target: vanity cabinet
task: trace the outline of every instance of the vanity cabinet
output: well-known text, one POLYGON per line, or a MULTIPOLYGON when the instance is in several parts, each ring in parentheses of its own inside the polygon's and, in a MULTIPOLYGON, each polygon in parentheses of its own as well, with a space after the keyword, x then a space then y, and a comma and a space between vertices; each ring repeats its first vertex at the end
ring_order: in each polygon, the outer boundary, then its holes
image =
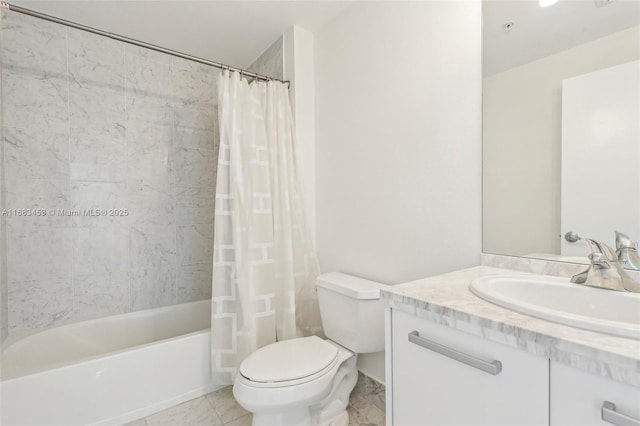
POLYGON ((556 362, 552 361, 550 380, 551 404, 550 422, 552 426, 609 426, 613 425, 628 426, 640 426, 640 388, 634 387, 581 371, 556 362))
POLYGON ((387 309, 387 348, 392 348, 387 353, 388 383, 387 424, 396 426, 425 425, 492 425, 609 426, 640 426, 640 388, 618 382, 573 368, 557 362, 497 343, 393 309, 387 309))
POLYGON ((527 354, 522 351, 488 341, 476 336, 425 320, 391 308, 387 313, 388 342, 391 346, 390 356, 391 372, 388 378, 392 381, 391 404, 387 420, 396 426, 419 425, 547 425, 549 420, 549 359, 527 354))

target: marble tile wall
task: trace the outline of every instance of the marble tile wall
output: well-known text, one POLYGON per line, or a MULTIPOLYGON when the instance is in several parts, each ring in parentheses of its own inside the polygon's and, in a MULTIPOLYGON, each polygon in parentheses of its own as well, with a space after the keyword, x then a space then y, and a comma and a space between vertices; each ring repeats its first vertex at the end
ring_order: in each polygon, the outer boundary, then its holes
POLYGON ((44 209, 45 215, 7 216, 8 323, 11 331, 36 328, 202 299, 210 298, 217 138, 217 69, 15 13, 2 10, 2 137, 6 183, 6 209, 44 209), (87 215, 86 209, 119 209, 106 216, 87 215))
POLYGON ((283 37, 280 37, 247 68, 248 71, 275 78, 280 80, 284 79, 284 42, 283 37))
MULTIPOLYGON (((0 214, 0 345, 8 335, 8 294, 6 244, 6 217, 0 214)), ((5 187, 4 178, 4 173, 2 165, 4 156, 4 149, 0 143, 0 211, 4 210, 5 206, 4 187, 5 187)), ((2 95, 0 86, 0 96, 2 95)), ((0 122, 1 124, 1 115, 0 122)))
MULTIPOLYGON (((8 335, 8 298, 6 252, 6 216, 0 214, 0 345, 8 335)), ((4 169, 3 165, 4 161, 4 148, 2 143, 0 143, 0 212, 5 208, 5 186, 4 169)), ((2 33, 0 30, 0 53, 2 44, 2 33)), ((2 86, 0 80, 0 100, 2 97, 2 86)), ((0 107, 0 128, 2 121, 2 111, 0 107)), ((2 59, 0 55, 0 69, 2 66, 2 59)), ((0 14, 0 28, 1 26, 2 17, 0 14)))

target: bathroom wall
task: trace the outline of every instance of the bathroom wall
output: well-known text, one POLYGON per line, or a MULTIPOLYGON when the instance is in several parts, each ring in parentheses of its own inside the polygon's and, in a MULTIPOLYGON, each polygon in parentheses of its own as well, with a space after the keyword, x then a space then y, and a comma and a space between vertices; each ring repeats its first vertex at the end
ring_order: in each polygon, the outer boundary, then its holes
POLYGON ((280 37, 255 60, 247 69, 247 71, 256 73, 281 80, 283 79, 284 71, 284 66, 283 62, 284 58, 283 47, 283 37, 280 37))
POLYGON ((9 326, 12 331, 40 327, 202 299, 210 297, 217 134, 216 69, 3 10, 2 135, 5 152, 6 206, 19 212, 7 218, 7 255, 9 326), (19 211, 32 208, 31 216, 19 211))
MULTIPOLYGON (((317 234, 319 258, 324 271, 337 270, 390 284, 400 283, 479 264, 481 245, 481 21, 480 1, 451 2, 357 2, 315 35, 316 108, 317 234)), ((382 356, 361 357, 360 370, 373 378, 384 381, 382 356)))
MULTIPOLYGON (((8 335, 8 294, 7 271, 6 233, 6 216, 0 213, 0 345, 8 335)), ((0 212, 4 211, 5 207, 5 183, 3 162, 4 160, 4 148, 2 143, 0 143, 0 212)), ((1 107, 0 109, 0 128, 2 122, 1 107)), ((0 82, 0 98, 2 98, 2 88, 0 82)), ((0 46, 2 45, 1 36, 0 34, 0 46)))
POLYGON ((315 84, 314 61, 314 36, 312 32, 298 26, 293 26, 283 35, 284 53, 284 79, 290 81, 290 95, 292 110, 295 122, 295 144, 297 171, 300 183, 301 194, 305 207, 308 227, 310 228, 312 240, 316 241, 315 201, 316 197, 315 170, 315 84))
MULTIPOLYGON (((0 345, 8 335, 8 298, 6 258, 6 216, 0 214, 0 345)), ((0 142, 0 212, 5 209, 5 193, 4 162, 4 146, 0 142)), ((2 31, 0 31, 0 70, 2 67, 2 31)), ((2 127, 2 108, 0 108, 0 130, 2 127)), ((0 80, 0 99, 2 99, 2 85, 0 80)), ((0 29, 2 26, 2 16, 0 13, 0 29)))
POLYGON ((479 263, 480 250, 481 158, 480 121, 480 25, 479 2, 379 2, 354 5, 316 35, 316 148, 318 244, 323 270, 340 270, 391 284, 403 282, 479 263))
POLYGON ((483 95, 484 121, 483 132, 484 154, 484 251, 488 253, 523 255, 534 253, 560 253, 560 177, 562 80, 567 78, 631 61, 640 59, 640 27, 634 27, 491 76, 484 79, 483 95), (522 227, 521 223, 529 223, 528 227, 522 227), (527 209, 521 208, 526 201, 527 209))
MULTIPOLYGON (((8 295, 6 249, 6 217, 2 215, 0 218, 0 345, 8 335, 8 295)), ((5 206, 4 187, 5 187, 4 178, 4 174, 2 164, 4 156, 4 150, 1 143, 0 145, 0 211, 4 210, 5 206)), ((0 98, 2 93, 0 88, 0 98)))

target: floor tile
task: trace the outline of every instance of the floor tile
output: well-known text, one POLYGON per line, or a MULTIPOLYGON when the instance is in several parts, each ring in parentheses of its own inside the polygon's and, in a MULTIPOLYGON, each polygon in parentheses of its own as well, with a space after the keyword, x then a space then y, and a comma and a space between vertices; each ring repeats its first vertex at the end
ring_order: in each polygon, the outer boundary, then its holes
POLYGON ((231 385, 215 392, 208 394, 207 397, 215 412, 224 424, 248 414, 248 412, 241 407, 236 401, 233 395, 231 385))
POLYGON ((222 423, 213 410, 213 408, 206 395, 186 402, 160 412, 146 418, 148 426, 190 426, 221 425, 222 423))
POLYGON ((139 419, 131 422, 124 425, 122 426, 147 426, 147 422, 145 418, 141 419, 139 419))
POLYGON ((349 421, 349 426, 385 426, 385 416, 384 412, 358 394, 350 398, 350 402, 348 407, 349 421))
POLYGON ((225 426, 251 426, 252 422, 252 414, 249 413, 227 423, 224 423, 225 426))
MULTIPOLYGON (((251 426, 253 416, 239 405, 233 397, 232 387, 229 386, 193 400, 180 404, 150 416, 130 423, 124 426, 193 426, 198 425, 251 426)), ((347 409, 349 416, 349 426, 385 426, 385 412, 360 395, 353 393, 347 409)))

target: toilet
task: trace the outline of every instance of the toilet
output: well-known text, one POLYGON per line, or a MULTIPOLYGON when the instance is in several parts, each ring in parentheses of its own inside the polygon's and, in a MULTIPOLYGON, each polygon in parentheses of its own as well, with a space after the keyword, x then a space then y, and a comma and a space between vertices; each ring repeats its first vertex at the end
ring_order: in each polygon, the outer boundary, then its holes
POLYGON ((253 426, 310 426, 348 426, 349 418, 346 410, 350 394, 357 382, 356 354, 383 351, 384 347, 384 305, 380 298, 380 289, 385 286, 379 283, 337 272, 319 275, 316 282, 323 327, 328 340, 314 336, 297 338, 274 343, 258 349, 242 362, 234 383, 233 393, 238 403, 253 414, 253 426))

